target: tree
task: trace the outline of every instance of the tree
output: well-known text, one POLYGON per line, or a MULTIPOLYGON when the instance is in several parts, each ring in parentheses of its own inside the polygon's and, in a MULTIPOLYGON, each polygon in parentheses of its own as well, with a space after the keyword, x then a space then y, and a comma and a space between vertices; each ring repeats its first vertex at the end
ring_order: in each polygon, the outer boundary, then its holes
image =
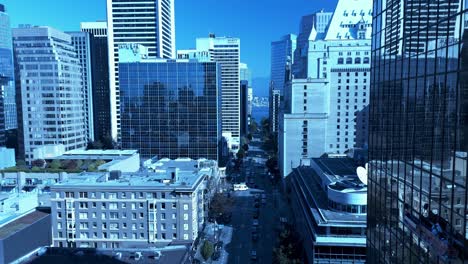
POLYGON ((32 166, 40 168, 44 168, 46 162, 44 161, 46 160, 40 159, 35 159, 37 160, 33 160, 31 163, 32 166))
POLYGON ((214 247, 212 243, 210 241, 206 240, 205 240, 201 250, 201 254, 204 259, 207 260, 213 255, 214 251, 214 247))
POLYGON ((217 216, 228 213, 231 209, 234 203, 233 198, 229 198, 220 193, 216 193, 213 197, 211 201, 210 208, 210 212, 213 216, 217 216))
POLYGON ((245 156, 245 150, 242 148, 240 148, 238 152, 236 154, 237 159, 243 159, 245 156))
POLYGON ((49 164, 49 168, 52 169, 57 170, 61 168, 61 164, 60 160, 54 160, 49 164))
POLYGON ((252 134, 250 132, 247 136, 247 137, 250 142, 253 138, 252 134))
POLYGON ((87 149, 103 149, 103 145, 104 146, 102 142, 98 140, 96 141, 92 141, 88 142, 87 149))
POLYGON ((258 124, 254 121, 256 120, 251 119, 249 127, 249 131, 251 134, 256 133, 258 129, 258 124))
POLYGON ((63 167, 67 170, 76 170, 78 167, 78 162, 75 160, 64 161, 64 165, 63 167))
POLYGON ((245 144, 241 147, 245 150, 243 151, 248 151, 249 149, 249 148, 248 144, 245 144))

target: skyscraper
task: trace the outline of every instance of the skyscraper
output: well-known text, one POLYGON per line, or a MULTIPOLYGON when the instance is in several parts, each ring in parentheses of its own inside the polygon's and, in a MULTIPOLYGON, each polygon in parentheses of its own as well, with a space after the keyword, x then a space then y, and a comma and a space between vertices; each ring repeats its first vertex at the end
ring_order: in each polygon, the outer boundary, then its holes
POLYGON ((340 0, 332 17, 324 33, 320 33, 313 27, 309 37, 307 61, 307 79, 294 78, 285 90, 284 110, 280 116, 278 133, 279 139, 279 167, 283 176, 287 176, 292 169, 300 165, 303 160, 320 157, 324 154, 343 154, 351 149, 366 146, 368 126, 366 108, 369 102, 370 54, 372 10, 372 0, 340 0), (359 9, 354 8, 359 5, 359 9))
POLYGON ((215 160, 219 160, 221 143, 220 102, 221 102, 219 76, 220 70, 215 62, 202 62, 195 60, 140 59, 145 56, 134 56, 142 47, 128 44, 120 47, 120 61, 119 65, 122 109, 122 147, 129 149, 138 149, 141 155, 145 157, 171 158, 188 157, 193 159, 204 158, 215 160))
POLYGON ((286 65, 289 63, 294 63, 294 52, 296 48, 296 35, 292 34, 289 34, 282 37, 279 41, 275 41, 271 43, 271 63, 270 74, 272 89, 279 90, 282 95, 283 93, 287 79, 286 70, 286 65))
POLYGON ((129 43, 141 44, 148 48, 149 52, 149 57, 170 58, 175 58, 175 29, 174 6, 174 0, 135 0, 131 1, 111 0, 107 0, 107 13, 109 64, 111 103, 111 134, 114 139, 118 139, 120 131, 120 96, 118 66, 119 59, 118 54, 118 48, 120 44, 129 43))
POLYGON ((307 78, 307 67, 308 59, 307 59, 309 39, 311 32, 313 28, 319 34, 324 34, 326 31, 333 14, 332 12, 324 12, 322 11, 320 12, 302 17, 300 24, 299 34, 296 40, 296 48, 294 52, 294 63, 292 69, 293 74, 295 78, 307 78))
POLYGON ((207 38, 197 38, 196 43, 196 51, 209 51, 210 59, 215 62, 218 62, 221 67, 222 110, 222 130, 223 136, 227 139, 229 148, 236 153, 240 143, 240 59, 240 39, 229 37, 216 37, 213 33, 207 38))
POLYGON ((13 29, 13 39, 15 59, 15 69, 17 81, 17 90, 21 103, 19 116, 21 120, 19 131, 20 155, 24 155, 27 162, 31 162, 33 158, 33 151, 37 146, 63 144, 66 150, 86 147, 85 115, 83 110, 84 100, 80 62, 72 43, 72 37, 65 33, 49 27, 29 27, 13 29))
POLYGON ((278 116, 281 98, 284 92, 285 87, 290 75, 290 68, 294 60, 294 52, 296 48, 296 35, 292 34, 289 34, 282 37, 279 41, 275 41, 271 43, 271 60, 269 98, 270 131, 274 133, 278 131, 278 116))
POLYGON ((252 74, 246 63, 240 63, 239 67, 240 69, 240 105, 240 109, 241 107, 240 114, 241 126, 240 128, 241 132, 241 136, 247 136, 249 132, 249 126, 251 118, 251 111, 252 107, 251 103, 252 99, 251 100, 252 92, 252 74))
POLYGON ((82 84, 84 100, 83 108, 85 116, 86 142, 94 141, 93 103, 92 90, 92 67, 93 67, 91 55, 91 45, 92 37, 89 33, 85 32, 65 32, 72 37, 72 44, 75 48, 79 59, 82 72, 82 84))
POLYGON ((15 85, 14 70, 12 46, 12 39, 9 15, 7 14, 4 6, 0 4, 0 146, 4 146, 5 142, 5 130, 17 129, 16 105, 15 98, 15 85))
POLYGON ((107 22, 81 22, 81 31, 87 32, 91 34, 91 69, 92 81, 93 117, 94 139, 101 141, 110 140, 111 136, 111 115, 109 77, 109 69, 107 35, 107 22))
POLYGON ((466 263, 468 259, 467 163, 468 143, 468 50, 465 44, 468 40, 467 2, 458 0, 436 1, 415 1, 411 0, 389 1, 374 1, 374 21, 373 28, 369 146, 368 219, 367 242, 369 263, 466 263))

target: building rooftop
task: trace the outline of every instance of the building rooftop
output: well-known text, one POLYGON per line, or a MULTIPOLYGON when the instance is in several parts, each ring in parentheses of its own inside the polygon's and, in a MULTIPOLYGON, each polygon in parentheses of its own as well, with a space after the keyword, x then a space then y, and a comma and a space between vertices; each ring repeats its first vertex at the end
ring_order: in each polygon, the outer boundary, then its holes
POLYGON ((82 150, 78 149, 72 150, 67 152, 60 156, 47 159, 51 159, 66 160, 70 159, 91 160, 123 160, 138 154, 138 150, 82 150))
POLYGON ((310 193, 312 196, 312 201, 309 201, 309 209, 317 223, 322 226, 366 226, 366 214, 351 214, 351 213, 335 211, 328 208, 328 194, 322 187, 319 176, 314 169, 308 166, 302 166, 293 170, 299 174, 301 178, 305 180, 307 184, 302 185, 300 188, 306 193, 310 193))
POLYGON ((34 211, 21 217, 7 224, 0 228, 0 239, 2 239, 6 238, 20 230, 44 218, 50 216, 48 215, 50 214, 39 211, 34 211))
POLYGON ((95 188, 99 186, 101 188, 124 188, 122 187, 133 188, 137 187, 144 188, 154 187, 163 188, 193 188, 201 182, 204 175, 194 172, 180 171, 176 173, 177 175, 175 180, 172 180, 172 176, 170 172, 149 172, 127 173, 122 173, 113 180, 111 173, 107 172, 84 172, 75 176, 71 176, 65 180, 52 186, 51 189, 76 187, 85 188, 95 188))

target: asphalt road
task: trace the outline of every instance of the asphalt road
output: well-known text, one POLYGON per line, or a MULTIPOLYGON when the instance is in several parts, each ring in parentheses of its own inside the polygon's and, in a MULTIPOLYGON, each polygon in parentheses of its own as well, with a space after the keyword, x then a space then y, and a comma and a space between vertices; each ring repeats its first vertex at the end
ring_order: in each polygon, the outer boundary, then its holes
MULTIPOLYGON (((242 264, 251 263, 272 263, 273 248, 275 247, 277 240, 277 233, 275 230, 279 222, 279 218, 287 214, 287 206, 282 199, 281 194, 271 183, 265 170, 265 165, 249 161, 247 157, 243 164, 240 177, 247 182, 250 177, 254 178, 259 190, 263 190, 266 195, 266 204, 262 204, 261 199, 259 209, 255 208, 255 199, 254 195, 235 195, 235 206, 233 212, 231 225, 234 229, 231 243, 226 248, 229 253, 228 263, 242 264), (258 241, 252 241, 253 219, 255 210, 259 210, 258 241), (258 261, 251 261, 251 251, 256 250, 258 261), (286 209, 280 208, 284 206, 286 209)), ((244 194, 250 192, 245 190, 244 194)), ((263 154, 265 158, 267 154, 263 154)))

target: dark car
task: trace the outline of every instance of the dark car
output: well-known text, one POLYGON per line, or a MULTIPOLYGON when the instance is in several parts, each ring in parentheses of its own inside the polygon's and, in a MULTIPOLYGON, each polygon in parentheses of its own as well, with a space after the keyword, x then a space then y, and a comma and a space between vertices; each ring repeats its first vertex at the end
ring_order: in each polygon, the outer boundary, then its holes
POLYGON ((257 241, 258 239, 258 233, 256 232, 252 232, 252 241, 257 241))
POLYGON ((257 252, 254 250, 252 250, 251 253, 251 260, 252 260, 256 261, 257 259, 257 252))
POLYGON ((215 245, 215 250, 218 251, 222 249, 223 245, 223 241, 218 241, 215 245))
POLYGON ((259 212, 260 211, 256 210, 253 215, 254 220, 255 219, 258 219, 259 217, 259 212))

